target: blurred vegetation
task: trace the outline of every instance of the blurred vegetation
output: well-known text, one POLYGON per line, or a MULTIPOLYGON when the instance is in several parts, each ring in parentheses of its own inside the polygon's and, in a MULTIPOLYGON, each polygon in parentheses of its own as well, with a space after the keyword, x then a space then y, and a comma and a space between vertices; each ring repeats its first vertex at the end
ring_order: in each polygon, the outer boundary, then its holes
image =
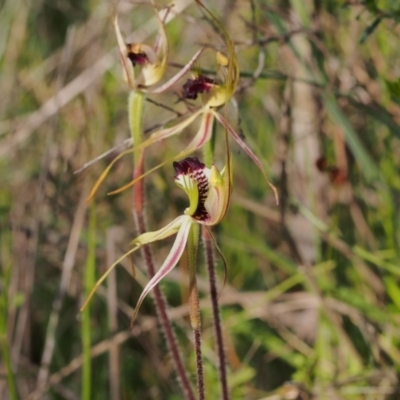
MULTIPOLYGON (((279 207, 254 163, 232 142, 235 169, 233 204, 224 222, 214 230, 228 264, 227 283, 220 297, 232 399, 354 399, 377 400, 400 398, 400 285, 399 208, 400 202, 400 7, 397 0, 331 0, 322 2, 307 0, 237 0, 208 3, 223 21, 236 45, 242 76, 236 100, 228 110, 230 118, 262 160, 280 193, 279 207)), ((132 167, 130 156, 119 161, 89 208, 84 201, 91 186, 129 136, 126 109, 127 88, 122 78, 111 21, 111 2, 95 0, 43 1, 5 0, 0 4, 0 338, 1 342, 0 389, 1 399, 181 399, 157 324, 152 301, 147 298, 133 331, 128 330, 133 306, 146 280, 139 255, 133 258, 137 276, 133 280, 129 260, 117 270, 115 279, 100 288, 88 314, 78 314, 87 285, 91 286, 93 266, 97 276, 128 248, 136 233, 133 229, 130 192, 107 198, 106 193, 128 182, 132 167), (74 174, 82 165, 109 150, 115 150, 79 174, 74 174)), ((188 61, 198 47, 204 44, 219 49, 224 42, 192 1, 176 1, 176 14, 167 29, 170 40, 170 74, 188 61)), ((187 204, 173 183, 171 165, 146 178, 150 228, 157 229, 180 213, 187 204)), ((194 374, 195 362, 188 319, 186 266, 185 259, 163 284, 187 368, 194 374)), ((217 399, 219 393, 208 290, 204 269, 199 267, 199 284, 202 297, 203 335, 207 399, 217 399)), ((145 129, 170 123, 189 108, 181 99, 181 81, 169 92, 146 104, 145 129)), ((154 32, 144 39, 144 28, 153 29, 151 8, 132 2, 119 2, 123 32, 135 31, 141 40, 153 40, 154 32)), ((147 152, 147 164, 152 167, 184 146, 196 131, 192 127, 181 135, 154 146, 147 152)), ((154 245, 157 266, 163 260, 171 242, 154 245)), ((207 52, 196 65, 213 74, 214 62, 207 52)), ((223 141, 217 131, 216 150, 223 160, 223 141)))

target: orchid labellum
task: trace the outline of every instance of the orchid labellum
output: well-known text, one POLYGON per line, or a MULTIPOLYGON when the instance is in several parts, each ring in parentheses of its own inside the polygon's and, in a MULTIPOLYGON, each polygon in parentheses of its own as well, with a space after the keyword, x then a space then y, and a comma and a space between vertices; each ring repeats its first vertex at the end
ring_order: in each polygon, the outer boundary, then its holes
POLYGON ((168 255, 158 271, 151 279, 144 289, 138 301, 133 320, 136 316, 138 309, 146 296, 177 264, 185 248, 192 225, 197 224, 212 226, 218 224, 225 216, 229 207, 231 184, 230 168, 223 168, 220 173, 214 165, 209 169, 197 158, 192 157, 173 163, 175 174, 174 178, 177 185, 185 191, 189 198, 189 207, 178 217, 160 230, 144 233, 131 242, 135 246, 113 264, 97 282, 82 308, 86 306, 99 286, 106 278, 115 266, 125 257, 143 246, 176 234, 176 239, 168 255))

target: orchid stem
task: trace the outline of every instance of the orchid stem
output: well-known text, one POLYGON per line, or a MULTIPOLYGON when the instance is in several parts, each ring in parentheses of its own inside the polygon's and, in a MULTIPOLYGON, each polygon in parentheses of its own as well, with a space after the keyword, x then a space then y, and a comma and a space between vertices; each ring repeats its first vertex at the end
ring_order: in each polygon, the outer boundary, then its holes
MULTIPOLYGON (((153 294, 155 302, 158 319, 167 344, 168 351, 173 362, 178 379, 178 382, 186 400, 195 400, 195 396, 185 369, 172 325, 169 320, 167 313, 167 304, 164 296, 159 286, 156 286, 153 290, 153 294)), ((129 98, 128 108, 129 116, 129 122, 132 139, 135 147, 143 141, 143 128, 142 124, 144 97, 143 92, 131 91, 129 98)), ((133 213, 138 235, 147 232, 146 223, 144 201, 144 191, 143 178, 136 183, 133 192, 133 213)), ((155 275, 155 269, 152 254, 149 246, 146 245, 141 248, 143 258, 150 278, 155 275)), ((135 165, 133 175, 134 178, 142 175, 144 170, 144 150, 137 150, 134 154, 135 165)))
POLYGON ((204 244, 206 263, 209 277, 211 304, 212 302, 212 308, 217 351, 219 366, 219 372, 221 387, 221 396, 222 400, 229 400, 229 394, 227 380, 226 360, 224 347, 222 330, 218 300, 218 294, 216 282, 215 265, 215 260, 213 250, 213 243, 208 230, 203 226, 202 233, 202 239, 204 244))
POLYGON ((213 124, 213 130, 212 135, 210 140, 204 144, 202 148, 203 152, 203 161, 208 168, 212 168, 211 167, 214 161, 214 156, 215 136, 215 132, 216 126, 217 125, 213 124))
MULTIPOLYGON (((216 340, 216 346, 218 358, 219 373, 221 386, 221 396, 222 400, 229 400, 229 394, 227 380, 226 360, 223 339, 218 300, 218 294, 216 282, 215 263, 212 239, 209 232, 204 225, 202 231, 202 236, 205 252, 205 258, 208 272, 213 315, 215 336, 216 340)), ((214 158, 214 152, 215 132, 213 132, 212 139, 203 146, 203 157, 208 168, 212 166, 214 158)))
POLYGON ((196 359, 197 381, 199 400, 205 400, 204 374, 203 370, 203 366, 201 346, 201 330, 199 329, 195 329, 194 332, 195 345, 196 359))
POLYGON ((204 378, 201 342, 201 318, 199 304, 199 296, 196 279, 197 259, 199 240, 199 224, 192 224, 188 240, 189 279, 189 310, 191 326, 194 333, 194 337, 196 360, 197 381, 197 385, 199 400, 205 399, 204 378))

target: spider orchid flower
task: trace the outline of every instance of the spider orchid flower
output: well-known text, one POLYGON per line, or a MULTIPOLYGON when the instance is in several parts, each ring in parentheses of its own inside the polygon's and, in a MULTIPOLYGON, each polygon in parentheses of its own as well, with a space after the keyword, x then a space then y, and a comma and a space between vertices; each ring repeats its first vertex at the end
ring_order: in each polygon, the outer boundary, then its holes
POLYGON ((236 89, 239 78, 239 70, 235 54, 232 54, 232 62, 230 62, 228 57, 221 52, 217 52, 216 55, 217 64, 218 68, 217 73, 221 75, 224 82, 220 83, 213 79, 203 75, 194 75, 192 79, 188 79, 187 81, 183 86, 183 98, 196 100, 200 93, 201 95, 204 109, 210 109, 219 107, 225 105, 232 97, 236 89))
POLYGON ((96 290, 107 277, 113 268, 125 257, 143 246, 176 234, 176 238, 170 252, 161 266, 145 287, 139 298, 132 321, 134 321, 140 306, 146 296, 177 264, 185 248, 192 225, 197 224, 212 226, 218 224, 225 216, 229 206, 231 190, 231 168, 224 167, 220 173, 214 165, 209 169, 197 158, 190 157, 172 164, 176 172, 174 178, 177 185, 187 193, 189 200, 189 205, 181 215, 161 229, 156 231, 144 233, 131 242, 135 246, 113 264, 96 283, 82 309, 87 305, 96 290))
POLYGON ((171 7, 167 8, 162 18, 156 10, 154 4, 152 3, 155 12, 159 30, 153 47, 146 44, 138 43, 126 43, 124 39, 119 25, 117 12, 114 17, 113 23, 117 39, 118 47, 124 73, 124 77, 131 90, 139 90, 145 92, 160 93, 166 90, 173 85, 186 74, 203 51, 203 49, 198 50, 190 61, 174 76, 161 86, 154 88, 150 88, 159 82, 164 75, 167 67, 169 48, 165 27, 165 23, 171 7), (134 70, 139 70, 140 74, 137 78, 134 70))

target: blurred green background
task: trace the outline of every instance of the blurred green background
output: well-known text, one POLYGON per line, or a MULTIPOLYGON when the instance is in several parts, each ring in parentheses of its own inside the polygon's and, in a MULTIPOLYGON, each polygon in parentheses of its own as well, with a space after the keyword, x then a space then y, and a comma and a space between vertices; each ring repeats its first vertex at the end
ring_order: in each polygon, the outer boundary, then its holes
MULTIPOLYGON (((225 112, 262 161, 280 194, 279 207, 255 164, 232 141, 231 148, 234 160, 234 189, 231 208, 223 223, 213 230, 228 263, 228 277, 220 299, 232 399, 361 399, 370 400, 399 399, 400 343, 399 233, 400 173, 400 6, 397 0, 325 0, 223 0, 207 5, 220 18, 235 43, 242 74, 235 100, 225 112)), ((86 323, 79 311, 84 298, 84 287, 125 251, 136 234, 132 219, 130 190, 110 198, 105 194, 129 181, 132 168, 131 156, 124 157, 115 167, 90 205, 85 202, 88 191, 107 164, 122 150, 129 135, 126 109, 128 89, 123 81, 111 22, 112 2, 97 0, 3 0, 0 4, 0 244, 0 399, 182 399, 158 326, 151 298, 146 299, 132 333, 128 330, 132 309, 146 280, 139 254, 132 258, 137 276, 133 279, 128 259, 96 293, 86 323), (79 174, 73 172, 110 149, 110 153, 79 174), (91 383, 91 393, 81 392, 85 383, 91 383)), ((191 0, 177 0, 167 30, 171 45, 169 77, 203 45, 224 51, 222 37, 191 0)), ((187 369, 195 382, 195 361, 188 315, 186 258, 162 283, 187 369)), ((173 182, 172 165, 146 178, 149 227, 157 229, 181 213, 187 202, 173 182)), ((201 260, 198 272, 202 303, 204 359, 207 399, 218 399, 219 393, 214 337, 205 269, 201 260)), ((191 108, 181 98, 182 80, 166 94, 149 96, 144 117, 147 131, 172 123, 191 108)), ((121 1, 119 6, 122 29, 133 41, 153 43, 155 27, 152 8, 139 2, 121 1)), ((180 135, 155 145, 147 153, 148 168, 183 149, 196 131, 195 124, 180 135)), ((223 130, 216 129, 216 162, 221 168, 224 158, 223 130)), ((152 246, 157 264, 162 263, 172 241, 168 240, 152 246)), ((213 75, 216 65, 210 50, 196 64, 213 75)), ((224 272, 220 264, 220 285, 224 272)))

